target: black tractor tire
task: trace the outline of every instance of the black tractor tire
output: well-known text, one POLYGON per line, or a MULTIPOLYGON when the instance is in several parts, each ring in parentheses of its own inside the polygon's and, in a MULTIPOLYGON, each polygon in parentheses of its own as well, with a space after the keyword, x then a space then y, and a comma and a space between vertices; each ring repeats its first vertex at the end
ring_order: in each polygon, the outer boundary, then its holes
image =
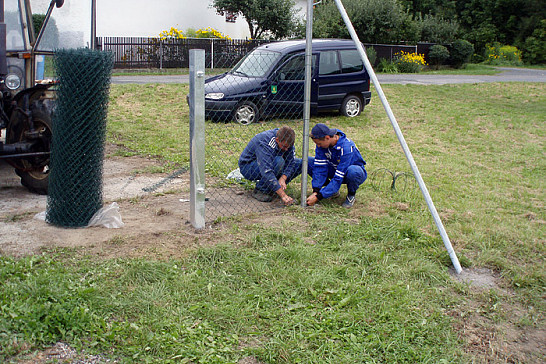
POLYGON ((238 123, 242 125, 248 125, 254 122, 258 121, 259 115, 259 111, 257 106, 253 102, 249 101, 243 101, 238 105, 234 111, 233 116, 234 120, 238 123))
MULTIPOLYGON (((46 196, 48 192, 50 155, 40 155, 40 156, 21 158, 11 161, 15 166, 16 173, 21 179, 21 184, 26 187, 29 191, 46 196)), ((37 100, 32 103, 30 110, 35 128, 41 134, 32 152, 50 152, 52 133, 52 100, 37 100)), ((7 136, 7 142, 12 143, 25 140, 25 134, 28 128, 22 116, 21 114, 12 120, 7 136)))
POLYGON ((342 103, 340 111, 344 116, 351 117, 355 117, 359 115, 362 111, 364 106, 361 98, 355 95, 347 95, 344 99, 342 103))

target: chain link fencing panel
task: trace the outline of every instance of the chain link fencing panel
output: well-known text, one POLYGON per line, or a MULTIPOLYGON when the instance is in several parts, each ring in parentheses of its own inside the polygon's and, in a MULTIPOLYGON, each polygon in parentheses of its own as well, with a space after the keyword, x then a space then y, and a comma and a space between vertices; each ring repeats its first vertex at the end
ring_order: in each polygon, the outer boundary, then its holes
MULTIPOLYGON (((226 74, 207 77, 205 84, 206 154, 206 221, 211 222, 230 215, 261 212, 284 206, 279 198, 273 192, 273 202, 262 202, 252 197, 257 182, 247 180, 240 174, 238 162, 242 152, 253 137, 262 132, 287 125, 295 131, 295 158, 302 158, 305 67, 305 54, 292 55, 283 57, 280 53, 258 48, 251 52, 226 74)), ((298 203, 301 193, 301 175, 288 184, 287 193, 298 203)), ((215 67, 228 68, 232 65, 216 63, 215 67)))
POLYGON ((57 105, 53 117, 51 157, 51 167, 46 214, 46 220, 55 225, 66 227, 79 227, 86 226, 91 218, 102 206, 102 173, 107 112, 111 72, 113 67, 113 54, 81 48, 59 50, 55 53, 54 62, 59 84, 57 95, 57 105))

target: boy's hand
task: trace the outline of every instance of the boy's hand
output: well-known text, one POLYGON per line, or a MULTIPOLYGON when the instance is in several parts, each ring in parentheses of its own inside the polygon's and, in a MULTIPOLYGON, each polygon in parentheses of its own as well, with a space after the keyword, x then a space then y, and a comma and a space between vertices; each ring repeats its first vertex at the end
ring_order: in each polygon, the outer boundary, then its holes
POLYGON ((306 202, 308 206, 312 206, 318 202, 318 199, 317 194, 318 193, 314 192, 307 198, 306 202))

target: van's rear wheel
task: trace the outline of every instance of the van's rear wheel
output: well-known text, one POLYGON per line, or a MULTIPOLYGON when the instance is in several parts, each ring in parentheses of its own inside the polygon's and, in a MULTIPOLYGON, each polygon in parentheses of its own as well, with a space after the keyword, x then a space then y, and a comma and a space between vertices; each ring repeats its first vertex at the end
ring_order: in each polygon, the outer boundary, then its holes
POLYGON ((242 125, 248 125, 258 120, 258 109, 256 105, 252 102, 248 101, 244 101, 237 106, 234 112, 234 120, 238 123, 242 125))
POLYGON ((349 95, 347 96, 346 96, 342 103, 341 110, 340 110, 343 115, 349 117, 354 117, 359 116, 363 108, 363 103, 360 97, 353 95, 349 95))

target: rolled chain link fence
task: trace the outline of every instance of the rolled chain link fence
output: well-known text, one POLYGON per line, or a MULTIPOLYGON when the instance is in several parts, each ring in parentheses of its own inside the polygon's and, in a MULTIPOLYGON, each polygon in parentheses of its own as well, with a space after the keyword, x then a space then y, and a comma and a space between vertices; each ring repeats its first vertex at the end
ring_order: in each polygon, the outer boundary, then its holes
MULTIPOLYGON (((205 87, 206 149, 206 222, 212 222, 223 217, 238 214, 261 212, 285 206, 275 194, 272 202, 261 202, 251 196, 257 182, 243 178, 238 167, 238 161, 242 152, 254 136, 264 131, 288 126, 296 132, 295 145, 296 158, 301 158, 302 153, 305 57, 303 53, 284 59, 279 59, 279 52, 254 51, 223 76, 210 76, 211 69, 206 69, 207 78, 217 77, 213 80, 207 80, 205 87), (215 100, 215 91, 249 88, 249 84, 265 76, 272 66, 280 62, 283 64, 277 73, 277 79, 275 83, 266 87, 255 85, 263 89, 259 92, 255 89, 248 92, 248 96, 241 97, 226 107, 215 100), (263 96, 264 92, 269 94, 268 103, 263 96)), ((288 184, 287 192, 298 204, 301 192, 301 175, 288 184)), ((224 65, 217 61, 215 67, 229 68, 231 64, 224 65)))
POLYGON ((55 225, 65 227, 79 227, 86 226, 91 218, 102 206, 102 177, 104 146, 109 89, 114 56, 110 53, 81 48, 75 49, 58 50, 54 57, 54 64, 59 83, 57 94, 57 104, 53 119, 53 132, 51 154, 51 167, 46 214, 46 221, 55 225))

